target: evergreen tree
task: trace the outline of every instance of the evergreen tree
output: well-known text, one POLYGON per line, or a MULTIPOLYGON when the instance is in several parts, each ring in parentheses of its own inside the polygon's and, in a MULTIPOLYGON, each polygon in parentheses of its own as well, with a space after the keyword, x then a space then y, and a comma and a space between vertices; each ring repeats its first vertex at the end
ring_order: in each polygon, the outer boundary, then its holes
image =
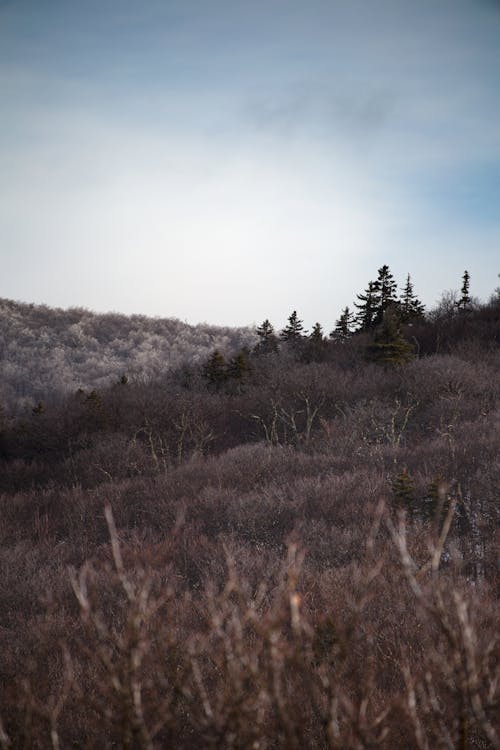
POLYGON ((402 323, 408 323, 413 321, 420 320, 424 317, 425 308, 418 298, 416 297, 410 275, 408 272, 406 283, 401 293, 399 305, 399 315, 402 323))
POLYGON ((413 348, 403 336, 401 332, 401 326, 396 308, 388 308, 385 312, 382 325, 375 335, 373 343, 367 347, 367 352, 368 358, 375 362, 388 366, 399 366, 409 361, 413 356, 413 348))
POLYGON ((275 334, 273 326, 267 318, 256 330, 259 340, 253 350, 255 354, 268 354, 277 352, 279 347, 278 339, 275 334))
POLYGON ((396 475, 392 483, 392 489, 394 502, 397 508, 407 511, 411 515, 413 514, 415 507, 415 489, 413 481, 406 467, 404 467, 400 473, 396 475))
POLYGON ((422 520, 433 521, 439 529, 449 509, 450 500, 447 490, 448 486, 441 474, 437 474, 432 480, 423 499, 421 510, 422 520))
POLYGON ((336 322, 334 330, 330 334, 330 338, 337 342, 342 342, 348 339, 353 334, 354 315, 347 305, 343 310, 340 317, 336 322))
POLYGON ((302 321, 298 319, 297 312, 293 311, 289 317, 287 326, 281 331, 280 336, 283 341, 292 343, 293 344, 298 344, 307 332, 304 330, 302 321))
POLYGON ((108 422, 108 415, 101 395, 94 388, 89 394, 85 395, 84 401, 87 411, 87 415, 88 423, 94 428, 101 428, 108 422))
POLYGON ((378 282, 374 282, 370 281, 364 295, 362 294, 357 295, 357 299, 360 300, 360 304, 354 303, 359 312, 356 314, 355 321, 358 327, 357 331, 367 331, 372 329, 375 325, 380 302, 379 287, 378 282))
POLYGON ((470 275, 467 270, 465 270, 462 279, 461 297, 457 304, 458 309, 465 312, 470 309, 471 305, 470 288, 470 275))
POLYGON ((247 348, 243 348, 231 359, 227 367, 227 376, 242 382, 250 372, 249 352, 247 348))
POLYGON ((382 323, 385 311, 390 307, 399 304, 396 296, 397 292, 397 284, 388 266, 384 264, 378 271, 378 277, 377 281, 378 289, 378 303, 375 316, 374 325, 379 325, 382 323))
POLYGON ((307 342, 306 361, 314 361, 318 362, 323 360, 327 347, 327 341, 323 333, 322 325, 319 322, 315 323, 311 333, 308 338, 307 342))
POLYGON ((325 343, 325 338, 323 334, 322 325, 318 322, 316 322, 313 327, 313 329, 309 336, 309 340, 317 345, 321 345, 325 343))
POLYGON ((202 368, 202 374, 209 384, 217 389, 227 380, 227 364, 223 355, 217 350, 215 350, 202 368))

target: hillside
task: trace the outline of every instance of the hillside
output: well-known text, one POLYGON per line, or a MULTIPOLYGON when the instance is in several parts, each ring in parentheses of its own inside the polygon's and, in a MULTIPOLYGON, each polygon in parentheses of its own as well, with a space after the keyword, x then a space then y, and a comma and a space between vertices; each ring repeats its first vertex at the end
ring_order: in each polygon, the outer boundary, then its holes
MULTIPOLYGON (((0 743, 4 747, 159 748, 327 748, 331 750, 463 748, 482 750, 500 747, 496 720, 499 706, 498 569, 500 418, 499 303, 495 300, 472 310, 438 311, 390 333, 390 325, 330 339, 300 334, 296 315, 279 342, 267 324, 259 327, 259 345, 250 352, 228 350, 246 332, 227 333, 226 357, 213 353, 195 364, 118 382, 116 369, 110 385, 76 390, 64 383, 65 395, 2 417, 0 428, 0 743)), ((89 375, 102 345, 133 338, 132 319, 89 314, 92 348, 77 350, 89 375)), ((67 343, 71 324, 85 329, 83 313, 45 311, 47 321, 61 320, 60 340, 67 343)), ((152 339, 168 322, 138 320, 152 339)), ((24 353, 42 348, 33 335, 26 338, 24 353)), ((27 329, 42 332, 43 324, 33 322, 27 329)))
POLYGON ((130 378, 139 377, 144 380, 159 376, 182 365, 202 362, 215 347, 223 351, 232 351, 255 341, 255 336, 250 329, 204 325, 192 326, 173 318, 163 319, 136 315, 128 316, 113 313, 99 314, 80 308, 56 309, 43 305, 25 304, 0 298, 0 401, 5 407, 19 409, 25 406, 82 388, 100 388, 110 384, 125 374, 130 378))

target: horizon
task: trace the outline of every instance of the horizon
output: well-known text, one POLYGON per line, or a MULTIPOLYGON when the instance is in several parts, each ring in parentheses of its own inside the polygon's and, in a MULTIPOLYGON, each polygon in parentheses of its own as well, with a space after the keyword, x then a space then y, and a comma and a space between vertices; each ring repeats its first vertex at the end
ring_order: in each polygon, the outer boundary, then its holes
POLYGON ((0 139, 0 255, 4 265, 2 297, 55 307, 179 319, 193 325, 250 326, 268 318, 278 329, 295 308, 309 330, 318 319, 327 329, 387 263, 401 288, 409 271, 417 294, 429 309, 436 305, 444 291, 460 288, 464 269, 471 274, 471 294, 485 302, 498 284, 500 233, 500 102, 497 82, 500 75, 500 4, 491 0, 443 0, 437 5, 388 0, 377 3, 314 0, 305 7, 298 0, 249 3, 218 0, 209 7, 198 0, 147 1, 139 8, 129 0, 69 6, 60 0, 4 0, 0 4, 0 93, 4 104, 0 139))
MULTIPOLYGON (((343 311, 342 309, 335 319, 327 322, 315 319, 309 326, 301 317, 299 309, 290 310, 283 320, 281 325, 265 316, 260 320, 254 320, 250 323, 244 324, 236 324, 214 323, 209 320, 200 320, 193 322, 181 319, 174 315, 148 314, 137 311, 125 312, 115 309, 94 309, 84 305, 72 304, 63 306, 50 304, 43 301, 26 300, 0 297, 0 302, 8 302, 24 306, 46 307, 57 312, 68 312, 74 310, 80 310, 84 313, 99 316, 112 316, 116 315, 130 318, 134 317, 163 320, 173 320, 192 327, 203 326, 214 328, 242 328, 255 329, 268 319, 277 334, 288 323, 291 313, 297 313, 298 318, 304 325, 304 335, 309 334, 314 326, 319 322, 326 337, 329 333, 328 329, 334 327, 343 311)), ((444 289, 439 298, 433 306, 424 305, 426 315, 434 310, 451 295, 455 294, 458 301, 461 292, 457 289, 444 289)), ((471 298, 472 304, 487 305, 500 291, 500 286, 496 286, 487 299, 482 299, 472 294, 471 298)), ((347 305, 351 313, 356 315, 355 296, 352 303, 347 305)), ((398 298, 401 287, 398 283, 398 298)), ((360 294, 366 290, 359 290, 360 294)))

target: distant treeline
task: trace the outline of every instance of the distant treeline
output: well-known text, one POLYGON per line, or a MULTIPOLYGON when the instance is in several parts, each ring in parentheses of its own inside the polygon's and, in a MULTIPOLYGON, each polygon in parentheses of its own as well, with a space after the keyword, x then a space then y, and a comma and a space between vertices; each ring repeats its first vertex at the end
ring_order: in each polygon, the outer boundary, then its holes
POLYGON ((10 411, 31 408, 34 402, 49 400, 81 388, 101 388, 109 385, 126 373, 128 377, 147 380, 161 375, 186 363, 202 362, 214 348, 230 351, 255 342, 255 334, 249 329, 202 325, 192 326, 175 319, 162 319, 136 315, 127 316, 114 313, 97 314, 81 308, 55 309, 42 305, 24 304, 3 299, 0 302, 0 403, 10 411))
MULTIPOLYGON (((162 319, 114 314, 97 314, 81 308, 64 310, 0 299, 0 405, 11 414, 30 409, 40 401, 50 401, 80 389, 102 389, 124 376, 131 380, 150 381, 176 370, 199 368, 214 386, 230 379, 238 380, 248 369, 248 356, 277 353, 280 349, 294 352, 295 356, 306 362, 324 361, 340 355, 338 346, 357 336, 359 346, 365 345, 367 357, 387 365, 403 363, 416 355, 446 350, 447 339, 455 329, 468 325, 469 314, 482 308, 486 320, 488 307, 498 298, 498 289, 488 305, 481 305, 469 294, 470 280, 468 272, 463 273, 461 293, 446 292, 436 308, 427 313, 417 296, 409 274, 399 294, 396 283, 387 265, 382 265, 375 281, 370 281, 365 292, 357 295, 353 311, 348 307, 344 308, 330 333, 326 336, 320 323, 316 323, 310 333, 306 331, 296 311, 292 312, 285 327, 277 333, 268 318, 255 329, 203 325, 191 326, 175 319, 162 319)), ((492 331, 483 333, 491 338, 492 331)))
POLYGON ((364 350, 366 359, 387 366, 401 366, 416 356, 446 350, 447 341, 459 337, 483 335, 491 342, 498 341, 498 334, 495 330, 496 312, 500 296, 500 288, 495 291, 487 305, 482 305, 470 295, 470 276, 467 270, 463 274, 460 294, 451 291, 444 293, 439 304, 427 314, 424 306, 415 293, 410 273, 399 296, 397 292, 397 284, 388 266, 384 264, 378 271, 377 280, 369 282, 365 292, 357 295, 356 312, 345 306, 328 338, 324 333, 322 325, 317 321, 310 332, 306 331, 295 309, 290 315, 286 326, 277 333, 268 318, 256 330, 258 341, 252 350, 245 346, 228 360, 220 350, 216 349, 204 364, 203 375, 212 386, 220 387, 230 381, 242 381, 250 370, 252 357, 277 354, 283 349, 294 354, 295 358, 303 362, 319 362, 344 358, 338 345, 351 341, 351 349, 364 350), (478 327, 479 316, 487 326, 481 332, 478 327), (473 312, 475 330, 473 335, 471 324, 473 312))

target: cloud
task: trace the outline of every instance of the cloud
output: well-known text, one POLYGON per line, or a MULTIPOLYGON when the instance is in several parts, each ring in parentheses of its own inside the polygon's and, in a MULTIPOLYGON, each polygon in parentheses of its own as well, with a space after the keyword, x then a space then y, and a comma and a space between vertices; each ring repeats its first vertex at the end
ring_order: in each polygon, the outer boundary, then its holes
POLYGON ((423 6, 405 2, 359 3, 216 3, 215 7, 198 2, 165 5, 154 0, 143 10, 124 2, 117 18, 100 5, 80 7, 75 16, 64 3, 54 3, 45 15, 29 1, 34 16, 16 9, 3 49, 0 95, 4 103, 0 152, 0 251, 10 259, 4 294, 68 304, 176 315, 191 320, 242 323, 269 316, 279 325, 295 306, 309 320, 331 321, 386 261, 399 270, 420 273, 430 295, 451 263, 463 264, 468 246, 490 268, 494 243, 500 241, 500 225, 494 211, 480 210, 480 204, 494 206, 500 180, 495 165, 500 162, 499 102, 496 92, 500 61, 496 39, 497 15, 485 7, 478 15, 465 0, 423 6), (61 12, 54 30, 50 22, 56 9, 61 12), (440 268, 433 277, 426 268, 440 268))

